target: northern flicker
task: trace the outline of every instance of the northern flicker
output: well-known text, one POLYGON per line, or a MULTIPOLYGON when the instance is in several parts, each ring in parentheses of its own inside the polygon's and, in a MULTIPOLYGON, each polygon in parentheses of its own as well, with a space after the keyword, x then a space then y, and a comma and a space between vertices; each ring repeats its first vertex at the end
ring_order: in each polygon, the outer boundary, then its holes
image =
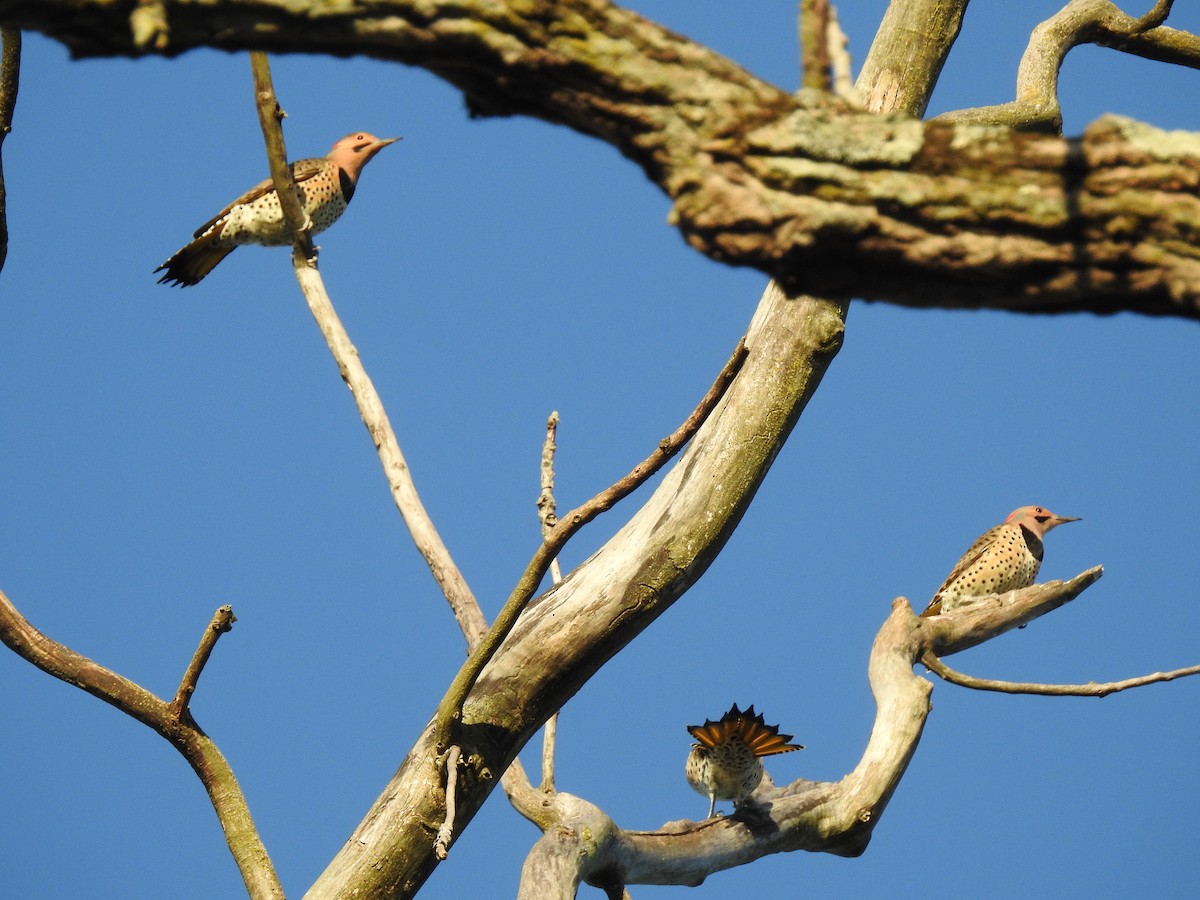
POLYGON ((763 715, 755 713, 753 704, 743 713, 736 704, 718 721, 707 720, 703 726, 687 726, 688 732, 696 739, 686 760, 685 773, 689 783, 696 791, 710 798, 708 817, 712 817, 716 800, 732 800, 736 809, 757 788, 763 776, 761 757, 803 749, 802 745, 789 744, 793 735, 779 734, 779 726, 766 726, 763 715))
MULTIPOLYGON (((247 244, 275 246, 292 244, 292 235, 283 218, 279 200, 272 181, 269 177, 231 203, 194 233, 194 239, 154 271, 166 271, 158 282, 182 286, 195 285, 237 246, 247 244)), ((341 216, 352 198, 361 170, 381 149, 400 138, 380 139, 361 131, 336 141, 327 157, 298 160, 290 165, 300 193, 302 206, 312 221, 312 235, 325 230, 341 216)))
POLYGON ((1046 533, 1058 525, 1080 520, 1076 517, 1059 516, 1042 507, 1026 506, 1014 510, 1003 523, 988 530, 975 541, 954 567, 922 615, 927 617, 950 611, 984 596, 1002 593, 1032 585, 1039 570, 1043 555, 1043 539, 1046 533))

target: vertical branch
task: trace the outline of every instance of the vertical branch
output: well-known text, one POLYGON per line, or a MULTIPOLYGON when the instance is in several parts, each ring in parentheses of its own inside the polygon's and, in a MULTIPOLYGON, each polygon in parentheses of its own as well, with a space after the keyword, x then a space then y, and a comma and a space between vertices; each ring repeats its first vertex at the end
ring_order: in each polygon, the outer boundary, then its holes
POLYGON ((857 83, 867 109, 877 112, 902 111, 915 117, 923 115, 946 58, 959 32, 968 0, 892 0, 864 62, 857 83))
POLYGON ((799 31, 802 66, 801 81, 802 88, 829 92, 831 88, 830 63, 827 34, 830 15, 830 0, 800 0, 799 31))
POLYGON ((475 598, 433 524, 418 495, 408 467, 381 400, 326 291, 316 264, 316 254, 308 230, 312 224, 302 207, 291 170, 287 165, 280 120, 285 116, 275 95, 267 55, 257 51, 250 53, 254 78, 256 105, 265 140, 273 178, 285 217, 295 236, 293 263, 297 280, 343 378, 355 398, 358 410, 375 446, 394 501, 412 537, 454 613, 470 647, 487 631, 487 624, 475 598))
MULTIPOLYGON (((556 525, 556 501, 554 495, 554 459, 556 451, 556 433, 560 415, 554 410, 547 420, 546 433, 541 460, 541 491, 537 503, 544 541, 548 538, 556 525)), ((558 715, 557 710, 545 723, 543 731, 543 744, 541 766, 542 775, 540 786, 541 791, 553 791, 555 787, 555 752, 558 715)), ((563 578, 557 555, 550 563, 551 581, 556 584, 563 578)))
POLYGON ((250 56, 257 111, 266 145, 270 170, 283 215, 293 232, 295 239, 295 252, 312 261, 315 255, 309 232, 312 224, 303 207, 293 173, 287 162, 287 154, 280 121, 287 116, 275 95, 268 56, 263 51, 251 51, 250 56))
MULTIPOLYGON (((18 90, 21 47, 21 33, 19 29, 7 26, 0 29, 0 41, 3 45, 0 54, 0 150, 2 150, 4 139, 10 131, 18 90)), ((2 270, 7 257, 8 237, 6 202, 6 191, 1 154, 0 154, 0 270, 2 270)))

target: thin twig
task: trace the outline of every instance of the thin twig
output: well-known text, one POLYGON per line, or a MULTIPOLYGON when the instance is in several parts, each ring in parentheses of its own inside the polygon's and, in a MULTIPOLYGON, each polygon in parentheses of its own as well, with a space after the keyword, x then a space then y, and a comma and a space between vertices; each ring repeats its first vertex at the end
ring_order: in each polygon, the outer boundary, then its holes
MULTIPOLYGON (((22 35, 18 28, 6 26, 0 29, 0 40, 2 47, 0 54, 0 148, 2 148, 5 137, 10 132, 18 91, 22 35)), ((8 232, 6 208, 6 189, 2 161, 0 157, 0 271, 6 260, 8 244, 8 232)))
MULTIPOLYGON (((541 459, 541 491, 537 503, 544 541, 551 533, 556 523, 556 501, 553 493, 555 480, 554 463, 556 448, 556 435, 559 418, 558 411, 553 411, 547 420, 546 433, 541 459)), ((555 755, 557 724, 559 712, 555 711, 546 722, 543 728, 543 738, 540 791, 551 792, 555 790, 555 755)), ((550 569, 552 583, 556 584, 563 579, 557 555, 551 562, 550 569)))
POLYGON ((187 710, 191 698, 194 693, 200 676, 220 636, 230 631, 236 619, 230 605, 224 605, 217 610, 206 628, 195 653, 185 672, 173 701, 170 705, 170 713, 179 720, 187 710))
POLYGON ((551 533, 537 549, 488 633, 458 673, 440 704, 436 719, 435 738, 438 747, 443 750, 450 745, 453 726, 461 717, 462 705, 483 669, 498 649, 542 581, 551 563, 570 539, 580 528, 630 494, 675 455, 700 427, 719 402, 745 361, 748 351, 742 338, 709 390, 689 417, 673 434, 664 439, 652 453, 621 479, 560 519, 551 533))
POLYGON ((453 838, 456 810, 457 771, 462 750, 456 745, 452 745, 441 758, 446 771, 445 790, 445 818, 439 829, 435 840, 434 849, 435 854, 440 861, 447 858, 450 844, 453 838))
MULTIPOLYGON (((316 253, 306 232, 300 233, 311 224, 301 208, 286 215, 296 237, 293 259, 296 278, 344 380, 353 395, 361 417, 376 448, 395 503, 414 542, 451 607, 470 649, 488 629, 479 605, 424 508, 382 402, 328 296, 316 264, 316 253)), ((265 54, 255 52, 250 55, 255 76, 257 104, 277 192, 282 199, 297 200, 290 170, 284 162, 286 157, 278 118, 283 114, 276 99, 265 54)))
MULTIPOLYGON (((556 451, 556 432, 560 419, 557 411, 552 411, 547 421, 546 432, 541 459, 541 489, 537 504, 543 539, 549 536, 557 522, 556 509, 556 501, 553 493, 555 480, 554 471, 554 459, 556 451)), ((562 579, 560 566, 557 557, 552 561, 550 571, 552 580, 555 584, 562 579)))
POLYGON ((172 706, 143 687, 42 634, 26 620, 4 594, 0 591, 0 641, 29 662, 56 678, 74 685, 108 703, 159 733, 187 759, 206 789, 251 898, 255 900, 282 900, 284 895, 269 857, 255 827, 244 796, 227 762, 213 741, 187 716, 180 718, 173 714, 172 706))
POLYGON ((832 79, 833 93, 857 106, 862 106, 862 99, 854 82, 852 59, 849 50, 849 38, 841 28, 836 6, 830 4, 826 34, 827 51, 829 56, 832 79))
POLYGON ((1159 672, 1113 682, 1102 683, 1090 682, 1086 684, 1054 684, 1013 682, 980 678, 959 672, 949 667, 930 650, 922 656, 922 663, 945 680, 968 688, 1006 693, 1057 696, 1089 696, 1102 697, 1128 689, 1200 674, 1200 664, 1167 672, 1159 672))

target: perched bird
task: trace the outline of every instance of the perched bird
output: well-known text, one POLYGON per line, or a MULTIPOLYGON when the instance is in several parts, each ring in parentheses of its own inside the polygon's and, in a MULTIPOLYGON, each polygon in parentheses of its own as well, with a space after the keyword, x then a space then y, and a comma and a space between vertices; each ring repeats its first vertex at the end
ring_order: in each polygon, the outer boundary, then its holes
POLYGON ((1033 584, 1043 558, 1043 539, 1046 533, 1058 525, 1080 520, 1076 517, 1059 516, 1042 507, 1026 506, 1014 510, 1003 523, 988 530, 975 541, 954 567, 922 615, 926 617, 950 611, 981 597, 1026 587, 1033 584))
MULTIPOLYGON (((275 246, 292 244, 292 235, 285 222, 272 180, 268 178, 231 203, 194 233, 194 239, 154 271, 167 271, 158 282, 186 286, 197 284, 226 256, 239 245, 254 244, 275 246)), ((361 131, 336 141, 327 157, 298 160, 290 165, 299 190, 303 208, 312 221, 312 235, 325 230, 341 216, 353 196, 361 170, 383 148, 400 138, 380 139, 361 131)))
POLYGON ((744 713, 735 705, 718 721, 707 720, 703 726, 687 726, 687 730, 697 741, 692 747, 685 765, 686 778, 694 790, 710 798, 708 817, 712 817, 716 800, 732 800, 736 809, 757 788, 763 776, 761 757, 803 749, 802 745, 789 744, 793 735, 779 734, 779 726, 767 726, 761 714, 756 715, 752 704, 744 713))

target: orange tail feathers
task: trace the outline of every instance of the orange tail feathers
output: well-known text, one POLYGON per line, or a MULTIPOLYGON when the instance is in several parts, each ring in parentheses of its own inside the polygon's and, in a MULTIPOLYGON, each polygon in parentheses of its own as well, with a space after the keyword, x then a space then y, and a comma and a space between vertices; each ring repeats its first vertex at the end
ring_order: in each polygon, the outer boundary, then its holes
POLYGON ((763 714, 755 714, 753 704, 743 713, 735 703, 719 721, 707 720, 702 726, 686 726, 689 733, 703 746, 710 749, 737 736, 758 757, 778 754, 803 749, 803 745, 791 744, 792 735, 780 734, 778 725, 766 725, 763 714))

